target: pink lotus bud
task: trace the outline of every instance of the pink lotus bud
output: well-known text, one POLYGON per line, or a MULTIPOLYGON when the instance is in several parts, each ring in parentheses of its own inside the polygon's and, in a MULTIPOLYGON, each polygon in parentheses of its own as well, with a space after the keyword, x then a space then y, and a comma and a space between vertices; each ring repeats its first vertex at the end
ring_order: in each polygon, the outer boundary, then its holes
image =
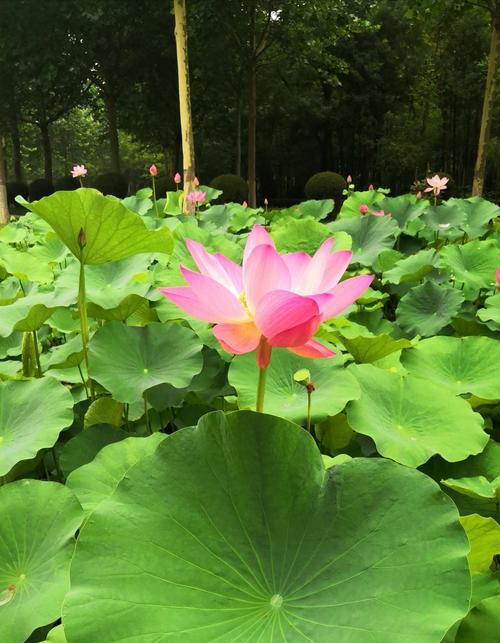
POLYGON ((372 185, 371 183, 368 187, 368 190, 373 191, 374 189, 373 183, 372 185))
POLYGON ((200 183, 197 177, 195 176, 193 180, 193 185, 196 187, 200 185, 200 183))
POLYGON ((352 179, 351 175, 348 175, 346 179, 346 181, 349 185, 350 184, 352 183, 352 179))
POLYGON ((149 168, 149 172, 151 176, 156 177, 158 173, 158 172, 157 168, 155 164, 152 164, 149 168))
POLYGON ((423 198, 422 197, 422 192, 420 191, 419 190, 416 194, 416 198, 419 199, 423 198))
POLYGON ((364 204, 361 204, 359 207, 359 212, 362 214, 366 214, 369 210, 369 209, 368 205, 364 204))
POLYGON ((385 214, 384 210, 372 210, 371 214, 375 216, 384 216, 385 214))
POLYGON ((264 204, 267 208, 268 204, 268 200, 267 197, 265 197, 263 203, 264 201, 264 204))
POLYGON ((249 207, 248 206, 248 204, 246 200, 245 199, 242 203, 242 206, 245 208, 249 207))
POLYGON ((174 181, 176 184, 180 184, 182 182, 182 178, 179 172, 177 172, 174 176, 174 181))

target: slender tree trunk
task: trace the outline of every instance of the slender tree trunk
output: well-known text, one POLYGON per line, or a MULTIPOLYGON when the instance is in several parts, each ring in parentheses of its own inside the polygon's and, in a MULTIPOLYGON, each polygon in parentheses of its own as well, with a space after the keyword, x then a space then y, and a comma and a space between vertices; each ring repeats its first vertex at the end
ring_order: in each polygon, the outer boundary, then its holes
POLYGON ((111 171, 119 173, 121 169, 119 143, 118 128, 117 105, 116 98, 110 94, 104 93, 105 110, 108 127, 108 132, 110 151, 111 171))
POLYGON ((248 161, 247 165, 249 194, 248 192, 248 203, 250 207, 256 208, 256 138, 257 116, 256 58, 256 12, 255 1, 249 2, 249 22, 248 45, 248 60, 247 64, 248 84, 248 161))
POLYGON ((47 180, 51 182, 53 181, 52 147, 50 137, 49 126, 49 122, 41 121, 39 125, 41 133, 41 141, 44 159, 44 175, 47 180))
POLYGON ((19 131, 17 120, 13 120, 11 124, 11 133, 12 153, 12 157, 15 179, 18 183, 23 181, 22 161, 21 147, 19 131))
MULTIPOLYGON (((180 116, 182 141, 183 164, 184 196, 192 191, 195 174, 195 158, 190 93, 187 32, 187 25, 186 4, 185 0, 174 0, 175 33, 177 60, 180 116)), ((183 205, 183 211, 188 214, 194 213, 194 204, 184 198, 183 205)))
POLYGON ((240 94, 237 101, 236 122, 236 134, 235 157, 235 174, 241 177, 241 143, 242 129, 241 98, 240 94))
POLYGON ((488 69, 484 96, 480 131, 474 173, 472 191, 472 196, 481 196, 483 192, 486 168, 486 164, 493 112, 495 92, 496 78, 498 66, 500 31, 500 0, 496 0, 495 5, 495 12, 492 19, 492 24, 489 55, 488 62, 488 69))
POLYGON ((0 133, 0 224, 5 224, 9 222, 9 214, 7 197, 6 180, 6 170, 4 152, 4 140, 2 135, 0 133))

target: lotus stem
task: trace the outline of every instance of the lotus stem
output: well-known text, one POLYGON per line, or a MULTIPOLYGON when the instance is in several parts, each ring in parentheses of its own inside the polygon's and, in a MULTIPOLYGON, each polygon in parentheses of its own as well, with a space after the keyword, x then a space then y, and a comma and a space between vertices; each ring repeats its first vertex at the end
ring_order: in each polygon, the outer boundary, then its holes
POLYGON ((256 405, 256 412, 263 412, 264 404, 265 388, 267 371, 267 367, 263 368, 259 368, 259 374, 257 390, 256 405))
POLYGON ((78 308, 80 323, 82 345, 85 367, 86 365, 91 400, 94 401, 95 395, 93 382, 90 377, 90 372, 88 352, 89 329, 87 312, 86 299, 85 274, 85 267, 84 263, 80 261, 79 289, 78 294, 78 308))
POLYGON ((34 347, 34 351, 36 363, 37 373, 37 378, 43 377, 42 376, 42 372, 40 360, 40 355, 38 345, 38 341, 36 329, 32 331, 33 337, 34 347))

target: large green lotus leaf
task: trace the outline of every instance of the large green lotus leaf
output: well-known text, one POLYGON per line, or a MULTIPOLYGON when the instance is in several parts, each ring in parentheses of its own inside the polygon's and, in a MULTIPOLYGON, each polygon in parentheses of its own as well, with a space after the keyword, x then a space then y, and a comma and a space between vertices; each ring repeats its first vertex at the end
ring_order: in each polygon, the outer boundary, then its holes
POLYGON ((7 357, 17 356, 21 354, 22 350, 22 344, 23 336, 21 332, 15 332, 7 337, 0 337, 0 359, 4 359, 7 357))
MULTIPOLYGON (((303 424, 307 416, 307 392, 305 386, 294 379, 294 375, 298 370, 308 369, 315 389, 311 396, 312 422, 318 422, 329 416, 335 415, 343 409, 348 401, 359 397, 359 388, 355 379, 342 365, 342 358, 336 357, 316 360, 302 357, 283 349, 274 348, 266 377, 265 408, 266 412, 303 424)), ((235 356, 230 366, 228 375, 229 383, 236 389, 239 409, 255 409, 258 371, 254 353, 247 354, 235 356)))
POLYGON ((92 426, 82 431, 65 443, 61 450, 59 462, 62 471, 66 477, 73 471, 89 463, 93 460, 103 447, 113 443, 118 442, 127 438, 129 434, 122 429, 109 425, 104 424, 92 426))
POLYGON ((500 266, 500 248, 495 240, 491 238, 484 241, 475 240, 463 245, 447 245, 441 251, 442 265, 456 282, 463 285, 463 290, 467 298, 472 299, 476 298, 480 289, 491 289, 494 284, 496 268, 500 266))
POLYGON ((42 242, 42 245, 37 245, 29 249, 28 253, 39 262, 51 266, 61 265, 69 255, 68 250, 62 241, 58 237, 52 230, 46 234, 42 242))
POLYGON ((325 199, 323 200, 308 200, 281 210, 277 213, 273 213, 272 218, 273 223, 281 219, 290 217, 295 218, 304 218, 311 217, 316 220, 319 221, 326 217, 333 211, 334 205, 334 199, 325 199))
POLYGON ((4 267, 7 272, 22 281, 31 281, 42 284, 48 284, 52 282, 54 278, 54 274, 52 269, 47 262, 42 261, 38 258, 33 256, 28 252, 0 245, 0 265, 4 267))
POLYGON ((468 456, 480 453, 488 442, 488 436, 483 430, 483 421, 480 415, 474 412, 466 401, 430 382, 416 377, 394 374, 369 364, 350 367, 361 387, 361 397, 348 405, 347 416, 350 426, 356 431, 373 439, 380 454, 408 466, 417 467, 426 462, 431 456, 439 454, 446 460, 453 462, 463 460, 468 456))
POLYGON ((277 222, 272 224, 271 234, 276 245, 277 250, 281 253, 303 251, 311 254, 316 251, 323 241, 332 236, 327 227, 311 218, 305 219, 297 219, 290 217, 286 217, 277 222))
POLYGON ((473 515, 461 516, 460 521, 468 537, 471 547, 468 557, 470 570, 472 574, 485 573, 489 571, 494 555, 500 554, 500 525, 492 518, 485 518, 477 514, 471 514, 473 515))
POLYGON ((181 264, 193 269, 198 270, 196 265, 189 252, 185 243, 186 239, 191 239, 199 242, 211 253, 219 252, 237 263, 241 262, 242 252, 242 248, 218 232, 209 231, 198 227, 191 217, 184 224, 177 226, 174 232, 174 236, 175 244, 171 259, 171 265, 175 268, 181 264))
POLYGON ((462 235, 461 227, 465 221, 466 214, 461 207, 456 204, 448 205, 446 202, 438 206, 429 206, 424 212, 421 220, 425 225, 422 236, 428 238, 432 238, 434 232, 438 232, 440 237, 444 237, 457 238, 462 235), (446 228, 441 226, 447 226, 446 228))
POLYGON ((499 595, 487 598, 482 601, 475 606, 461 623, 455 639, 455 643, 497 643, 500 630, 500 593, 499 595))
POLYGON ((124 407, 123 403, 119 402, 108 396, 98 398, 91 403, 86 412, 84 418, 84 428, 86 429, 91 426, 103 424, 109 424, 115 427, 120 427, 124 422, 124 407))
POLYGON ((360 336, 352 338, 348 338, 339 333, 340 338, 342 343, 346 349, 353 357, 356 362, 361 363, 370 363, 378 360, 402 349, 411 346, 411 342, 406 339, 400 339, 396 340, 388 335, 384 334, 371 337, 360 336))
POLYGON ((469 239, 483 236, 487 232, 489 221, 499 215, 500 211, 499 206, 480 197, 473 197, 466 199, 458 199, 452 198, 448 199, 447 203, 452 206, 457 205, 465 214, 465 221, 459 226, 467 235, 469 239))
POLYGON ((54 628, 50 630, 44 643, 67 643, 67 640, 65 636, 63 625, 59 625, 54 628))
POLYGON ((45 353, 41 356, 42 366, 59 369, 70 368, 77 366, 83 361, 83 350, 81 337, 77 335, 64 343, 53 348, 49 353, 45 353))
POLYGON ((430 280, 410 290, 401 299, 396 312, 396 319, 400 327, 408 334, 413 335, 430 336, 437 333, 452 320, 459 311, 464 298, 460 290, 444 285, 439 285, 430 280))
POLYGON ((383 273, 383 282, 397 284, 416 281, 421 281, 425 275, 433 269, 438 263, 439 257, 434 249, 423 250, 400 260, 390 269, 383 273))
POLYGON ((491 481, 484 476, 474 476, 462 478, 450 478, 441 480, 441 483, 459 493, 473 498, 490 499, 498 499, 500 503, 500 476, 491 481))
POLYGON ((485 301, 485 308, 478 310, 477 315, 483 322, 495 324, 495 329, 500 330, 500 293, 488 297, 485 301))
POLYGON ((398 224, 400 229, 404 229, 408 222, 421 216, 424 211, 428 206, 428 201, 425 199, 417 199, 416 195, 408 194, 395 197, 386 197, 378 203, 377 208, 384 211, 386 214, 391 216, 398 224))
POLYGON ((19 297, 24 295, 21 289, 20 283, 17 278, 12 276, 8 276, 0 282, 0 305, 3 306, 13 303, 19 297))
POLYGON ((73 399, 69 390, 58 382, 50 378, 25 381, 8 381, 0 384, 0 476, 6 475, 16 463, 34 457, 40 449, 52 447, 56 442, 60 432, 73 422, 73 399))
POLYGON ((63 620, 68 643, 100 643, 105 640, 153 642, 262 641, 303 641, 350 643, 438 643, 452 623, 467 613, 470 593, 466 538, 458 522, 456 509, 429 478, 420 473, 380 459, 355 459, 326 470, 314 440, 300 428, 280 418, 247 412, 224 414, 217 412, 202 417, 197 428, 186 428, 165 439, 152 455, 132 467, 109 500, 100 503, 81 533, 71 571, 71 589, 64 606, 63 620))
POLYGON ((147 437, 131 437, 104 447, 91 462, 73 471, 68 477, 66 484, 76 495, 86 514, 90 514, 102 501, 110 497, 118 485, 137 462, 153 453, 159 445, 167 436, 161 433, 155 433, 147 437))
POLYGON ((397 224, 391 217, 385 216, 381 217, 368 215, 337 220, 328 226, 333 231, 343 231, 350 235, 352 239, 352 253, 353 251, 352 263, 359 263, 366 266, 372 266, 380 253, 393 247, 396 237, 399 232, 399 228, 397 224))
POLYGON ((385 198, 384 194, 375 190, 367 190, 369 191, 353 192, 343 203, 338 218, 360 217, 360 213, 359 209, 361 205, 367 205, 370 209, 381 210, 380 204, 385 198))
POLYGON ((259 215, 264 211, 260 208, 252 208, 238 204, 233 204, 229 211, 231 212, 229 224, 229 231, 232 233, 237 233, 244 230, 248 230, 256 223, 265 223, 265 220, 259 215))
POLYGON ((223 233, 227 232, 232 209, 229 205, 215 205, 199 213, 198 220, 200 227, 209 231, 218 231, 219 233, 223 233))
POLYGON ((129 210, 119 201, 107 198, 96 190, 88 188, 81 188, 73 191, 60 191, 33 203, 26 204, 28 208, 42 218, 50 225, 73 254, 87 264, 96 264, 119 260, 135 254, 157 252, 170 254, 173 246, 171 233, 165 228, 155 231, 148 230, 140 216, 129 210), (78 239, 81 229, 85 232, 86 243, 82 251, 78 239))
POLYGON ((4 643, 24 643, 34 629, 51 623, 60 617, 62 602, 69 587, 69 567, 75 544, 74 536, 81 523, 83 517, 81 508, 72 492, 61 484, 35 480, 23 480, 5 485, 0 491, 0 640, 4 643))
POLYGON ((478 336, 460 337, 436 336, 426 339, 420 342, 413 348, 404 351, 401 360, 406 369, 412 374, 432 381, 446 389, 449 389, 458 395, 468 393, 484 399, 500 399, 500 378, 496 369, 500 362, 500 341, 491 338, 478 336))
POLYGON ((152 323, 144 327, 130 327, 114 320, 99 329, 89 341, 90 375, 109 391, 116 400, 127 403, 132 403, 141 399, 146 390, 159 384, 167 383, 179 388, 186 387, 202 368, 202 344, 191 329, 175 324, 152 323))

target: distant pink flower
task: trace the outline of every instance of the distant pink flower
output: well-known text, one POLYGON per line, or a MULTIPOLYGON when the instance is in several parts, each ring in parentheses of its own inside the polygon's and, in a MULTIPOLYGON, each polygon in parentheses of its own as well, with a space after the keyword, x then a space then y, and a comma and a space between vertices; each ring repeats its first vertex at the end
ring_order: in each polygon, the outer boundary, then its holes
POLYGON ((263 201, 264 204, 267 208, 268 204, 268 200, 266 196, 263 201))
POLYGON ((368 205, 364 204, 361 204, 359 207, 359 212, 362 214, 366 214, 369 210, 369 209, 368 205))
POLYGON ((158 173, 158 172, 157 168, 155 164, 152 164, 149 168, 149 172, 152 177, 156 177, 158 173))
POLYGON ((200 183, 197 177, 195 176, 193 180, 193 185, 196 187, 200 185, 200 183))
POLYGON ((71 171, 71 174, 73 178, 77 178, 86 176, 88 171, 87 170, 83 164, 81 165, 74 165, 71 171))
POLYGON ((249 207, 248 206, 248 204, 246 200, 245 199, 242 203, 242 206, 245 208, 249 207))
POLYGON ((372 215, 377 216, 385 216, 385 214, 384 210, 372 210, 371 213, 372 215))
POLYGON ((348 175, 346 179, 346 181, 349 185, 350 184, 352 183, 352 179, 351 175, 348 175))
POLYGON ((373 183, 372 185, 371 183, 368 187, 369 192, 370 191, 373 191, 374 189, 373 183))
POLYGON ((201 190, 196 190, 187 194, 187 200, 193 203, 203 203, 206 193, 201 190))
POLYGON ((500 291, 500 268, 497 268, 496 271, 496 276, 497 290, 500 291))
POLYGON ((182 178, 179 172, 177 172, 174 176, 174 181, 176 184, 180 184, 182 182, 182 178))
POLYGON ((230 353, 241 354, 257 350, 257 363, 261 369, 269 364, 272 347, 284 347, 301 356, 312 358, 333 356, 333 352, 312 338, 321 322, 338 315, 358 298, 370 285, 375 276, 366 274, 339 281, 353 257, 351 251, 338 251, 331 254, 334 238, 326 239, 312 258, 304 252, 296 252, 279 255, 272 239, 263 226, 255 225, 247 239, 241 267, 219 253, 209 254, 201 244, 193 240, 187 240, 186 244, 200 272, 180 267, 188 286, 159 289, 169 300, 194 317, 215 324, 213 331, 221 346, 230 353))
POLYGON ((423 192, 433 192, 435 196, 439 195, 441 191, 447 189, 447 184, 450 178, 446 177, 441 177, 437 174, 432 177, 427 179, 428 188, 427 186, 423 192))
POLYGON ((420 191, 419 190, 416 194, 416 198, 419 199, 423 198, 422 197, 422 192, 420 191))
POLYGON ((442 223, 438 225, 441 230, 445 230, 448 229, 450 227, 450 223, 442 223))

